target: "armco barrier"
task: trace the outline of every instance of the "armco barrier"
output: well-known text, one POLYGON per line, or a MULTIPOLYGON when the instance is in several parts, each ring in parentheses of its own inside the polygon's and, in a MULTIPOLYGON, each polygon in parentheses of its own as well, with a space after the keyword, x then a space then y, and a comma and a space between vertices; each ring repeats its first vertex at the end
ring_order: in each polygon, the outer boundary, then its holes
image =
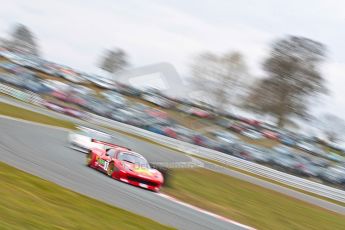
POLYGON ((143 137, 164 145, 184 152, 191 155, 194 155, 217 161, 249 172, 290 186, 341 202, 345 202, 345 191, 328 186, 292 175, 252 162, 247 161, 224 153, 198 146, 154 133, 149 131, 125 124, 92 114, 90 114, 90 121, 105 126, 113 127, 119 130, 143 137))
POLYGON ((19 90, 9 86, 0 83, 0 93, 2 93, 20 100, 37 105, 38 105, 42 104, 43 100, 39 95, 30 91, 26 90, 19 90))

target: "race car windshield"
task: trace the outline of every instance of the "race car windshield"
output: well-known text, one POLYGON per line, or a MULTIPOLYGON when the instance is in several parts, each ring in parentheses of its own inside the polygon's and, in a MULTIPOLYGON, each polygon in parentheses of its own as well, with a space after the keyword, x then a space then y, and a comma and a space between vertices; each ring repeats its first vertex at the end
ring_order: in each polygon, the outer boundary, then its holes
POLYGON ((142 157, 137 156, 132 154, 122 153, 118 158, 119 160, 131 163, 139 166, 145 168, 149 168, 149 163, 142 157))

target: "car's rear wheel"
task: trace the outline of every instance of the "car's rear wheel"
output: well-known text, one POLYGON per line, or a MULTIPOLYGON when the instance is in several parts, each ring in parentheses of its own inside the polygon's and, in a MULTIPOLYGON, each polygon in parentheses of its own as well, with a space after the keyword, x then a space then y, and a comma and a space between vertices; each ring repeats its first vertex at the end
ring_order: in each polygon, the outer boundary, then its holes
POLYGON ((91 167, 93 163, 94 157, 93 158, 93 153, 91 152, 89 152, 86 157, 86 165, 91 167))
POLYGON ((115 167, 114 162, 110 162, 108 167, 107 170, 107 175, 111 177, 112 177, 115 170, 115 167))

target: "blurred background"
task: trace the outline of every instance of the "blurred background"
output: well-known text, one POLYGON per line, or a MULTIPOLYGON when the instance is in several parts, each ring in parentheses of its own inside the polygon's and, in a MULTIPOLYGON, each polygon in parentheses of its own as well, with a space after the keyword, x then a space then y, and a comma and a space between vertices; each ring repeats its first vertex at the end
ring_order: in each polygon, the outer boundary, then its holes
POLYGON ((338 51, 342 46, 333 35, 340 32, 331 26, 320 23, 316 27, 305 22, 312 19, 318 22, 329 22, 336 27, 337 21, 333 20, 337 12, 325 7, 323 15, 317 14, 322 6, 316 5, 314 11, 304 13, 303 4, 279 5, 278 15, 274 4, 256 4, 245 1, 225 12, 219 8, 217 12, 207 11, 208 2, 202 3, 198 12, 187 4, 182 8, 178 1, 161 2, 142 11, 135 7, 126 14, 122 13, 129 10, 131 4, 121 2, 110 10, 107 3, 96 5, 103 11, 91 10, 95 5, 88 1, 82 9, 74 2, 65 5, 62 1, 51 3, 38 1, 34 4, 20 1, 14 1, 1 7, 0 27, 1 37, 1 48, 0 77, 2 92, 8 92, 9 87, 17 90, 34 93, 40 99, 38 103, 52 110, 83 119, 87 117, 87 113, 92 113, 167 136, 213 149, 290 173, 341 188, 345 188, 345 131, 343 91, 338 91, 343 81, 340 76, 344 58, 338 51), (267 20, 266 13, 277 16, 276 20, 267 20), (232 15, 242 8, 246 8, 248 12, 232 15), (131 22, 138 18, 143 19, 137 24, 131 22), (299 12, 296 17, 292 17, 294 10, 299 12), (259 10, 265 8, 265 14, 259 10))

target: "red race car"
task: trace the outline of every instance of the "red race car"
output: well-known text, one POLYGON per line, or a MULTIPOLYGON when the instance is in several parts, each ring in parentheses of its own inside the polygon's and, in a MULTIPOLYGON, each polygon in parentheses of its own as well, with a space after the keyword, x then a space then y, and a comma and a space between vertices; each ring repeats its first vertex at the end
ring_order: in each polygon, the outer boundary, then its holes
POLYGON ((96 169, 104 173, 113 178, 132 185, 143 188, 153 191, 158 192, 162 185, 164 180, 162 174, 158 170, 150 168, 150 166, 146 159, 138 153, 134 152, 127 148, 113 144, 96 140, 92 140, 93 142, 98 143, 104 145, 104 149, 96 148, 91 149, 87 156, 87 165, 92 168, 96 169))

